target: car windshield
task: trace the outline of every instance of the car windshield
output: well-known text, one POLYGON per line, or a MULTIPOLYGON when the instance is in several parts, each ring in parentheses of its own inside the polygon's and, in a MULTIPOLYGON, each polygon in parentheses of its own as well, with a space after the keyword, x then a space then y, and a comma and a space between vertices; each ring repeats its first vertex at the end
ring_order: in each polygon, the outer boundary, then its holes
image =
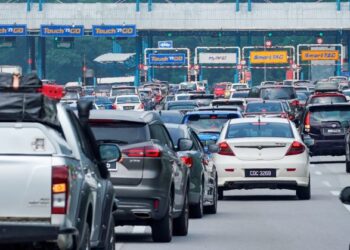
POLYGON ((308 97, 305 93, 301 92, 297 92, 297 97, 299 100, 306 101, 308 97))
POLYGON ((142 142, 147 141, 147 124, 142 123, 124 122, 125 121, 118 122, 108 123, 96 121, 91 121, 90 126, 96 139, 96 140, 111 141, 121 145, 128 144, 138 143, 142 142))
POLYGON ((232 98, 244 98, 248 97, 249 91, 238 91, 240 92, 235 92, 232 94, 232 98))
POLYGON ((190 100, 190 95, 179 95, 175 98, 177 98, 177 100, 190 100))
POLYGON ((168 110, 192 110, 198 107, 199 106, 193 105, 185 104, 187 105, 172 105, 168 107, 168 110))
POLYGON ((271 112, 283 112, 281 103, 275 102, 277 103, 248 103, 246 108, 246 112, 252 113, 256 112, 257 113, 264 112, 268 113, 271 112))
POLYGON ((254 122, 252 123, 243 123, 233 124, 229 125, 226 137, 227 139, 240 138, 264 137, 283 138, 294 138, 293 133, 289 123, 264 122, 254 122))
POLYGON ((168 114, 162 112, 160 116, 161 120, 165 123, 180 124, 181 124, 183 119, 183 115, 179 112, 178 114, 174 113, 168 114))
POLYGON ((123 97, 117 97, 116 101, 118 104, 133 103, 139 103, 140 101, 141 100, 137 97, 133 96, 127 96, 123 97))
POLYGON ((260 97, 266 100, 287 99, 285 100, 292 99, 296 99, 296 95, 293 88, 291 87, 275 87, 273 88, 262 88, 260 92, 260 97))
POLYGON ((311 112, 310 119, 311 122, 316 122, 335 121, 339 121, 341 122, 350 121, 350 107, 342 107, 344 108, 339 108, 336 110, 315 110, 311 112))
POLYGON ((192 115, 188 116, 186 120, 188 125, 198 133, 200 132, 207 131, 217 132, 221 130, 224 125, 230 118, 238 118, 238 114, 236 117, 233 115, 229 116, 227 115, 205 114, 207 115, 192 115))
POLYGON ((342 96, 314 96, 310 101, 311 104, 323 104, 338 103, 342 103, 347 102, 346 98, 342 96))
POLYGON ((135 94, 135 90, 133 88, 123 89, 114 89, 116 88, 112 89, 112 96, 118 96, 122 95, 135 94))

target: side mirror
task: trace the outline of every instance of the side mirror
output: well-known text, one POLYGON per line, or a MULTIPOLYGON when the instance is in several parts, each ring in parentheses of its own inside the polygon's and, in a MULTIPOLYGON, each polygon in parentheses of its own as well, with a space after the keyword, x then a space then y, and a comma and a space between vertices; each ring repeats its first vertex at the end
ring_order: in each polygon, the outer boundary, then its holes
POLYGON ((178 143, 177 147, 178 151, 188 151, 192 149, 193 147, 193 141, 190 140, 185 138, 180 138, 178 141, 178 143))
POLYGON ((308 135, 304 135, 303 138, 303 140, 307 147, 309 147, 313 146, 315 142, 313 138, 308 135))
POLYGON ((100 144, 99 147, 99 151, 101 160, 103 163, 107 163, 116 162, 120 160, 121 156, 121 152, 119 148, 116 144, 100 144))
POLYGON ((219 148, 218 145, 214 144, 212 144, 208 146, 208 151, 211 153, 215 153, 219 152, 219 148))
POLYGON ((350 205, 350 187, 348 186, 349 187, 345 187, 341 192, 339 198, 341 202, 345 204, 350 205))

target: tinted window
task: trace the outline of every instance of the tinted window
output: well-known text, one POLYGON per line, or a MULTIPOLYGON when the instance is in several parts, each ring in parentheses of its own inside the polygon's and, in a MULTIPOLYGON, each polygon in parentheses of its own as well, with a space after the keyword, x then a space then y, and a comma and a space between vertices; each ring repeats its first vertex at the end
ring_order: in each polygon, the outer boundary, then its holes
POLYGON ((226 138, 238 138, 261 137, 272 137, 293 138, 293 134, 290 125, 286 123, 268 123, 260 122, 262 123, 255 122, 257 123, 245 123, 233 124, 229 126, 226 138))
POLYGON ((179 100, 190 100, 190 96, 188 95, 181 95, 183 96, 178 96, 176 97, 178 101, 179 100))
POLYGON ((260 91, 260 97, 267 100, 286 99, 296 99, 296 95, 293 88, 292 87, 288 88, 290 87, 277 88, 279 87, 275 88, 262 88, 260 91))
POLYGON ((168 109, 169 110, 192 110, 196 108, 197 107, 199 106, 193 105, 171 105, 173 106, 169 106, 168 109))
POLYGON ((182 138, 187 138, 187 137, 182 129, 178 128, 168 128, 170 127, 167 128, 170 134, 171 138, 175 145, 177 145, 179 139, 182 138))
POLYGON ((132 89, 112 89, 112 96, 125 95, 131 94, 135 94, 135 92, 134 88, 130 88, 132 89))
POLYGON ((123 145, 124 144, 130 144, 144 142, 148 140, 147 125, 143 123, 121 122, 106 123, 94 122, 90 122, 91 127, 96 139, 99 140, 114 141, 119 144, 123 145))
POLYGON ((226 89, 226 85, 215 85, 215 89, 226 89))
POLYGON ((150 128, 151 138, 154 139, 159 140, 163 145, 167 144, 167 141, 165 137, 164 132, 161 125, 151 125, 150 128))
POLYGON ((350 107, 346 109, 344 108, 340 110, 323 110, 315 111, 311 112, 310 121, 313 122, 333 121, 339 121, 341 122, 346 121, 350 121, 350 107))
POLYGON ((243 98, 247 97, 249 92, 248 91, 246 92, 240 91, 242 92, 234 92, 232 95, 233 98, 243 98))
POLYGON ((338 103, 342 103, 347 102, 345 97, 341 96, 314 96, 310 101, 310 103, 315 104, 323 104, 338 103))
POLYGON ((189 116, 187 120, 187 124, 196 132, 211 131, 217 132, 222 130, 222 128, 227 121, 231 118, 239 118, 237 117, 239 116, 235 117, 232 114, 229 118, 227 115, 214 115, 216 114, 211 115, 207 114, 209 115, 193 115, 189 116))
POLYGON ((138 97, 134 96, 126 96, 124 97, 117 97, 117 102, 118 104, 131 103, 139 103, 140 101, 138 97))
POLYGON ((183 115, 181 113, 177 114, 168 114, 162 113, 160 116, 161 120, 165 123, 181 124, 183 119, 183 115))
POLYGON ((247 105, 246 112, 282 112, 282 107, 280 103, 248 103, 247 105))

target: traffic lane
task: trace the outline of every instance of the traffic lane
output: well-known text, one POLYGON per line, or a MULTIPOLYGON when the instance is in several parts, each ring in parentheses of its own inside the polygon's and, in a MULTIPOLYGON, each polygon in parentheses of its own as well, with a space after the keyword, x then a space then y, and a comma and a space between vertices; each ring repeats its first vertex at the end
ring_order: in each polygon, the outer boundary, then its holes
MULTIPOLYGON (((237 190, 225 192, 225 200, 219 202, 218 215, 206 215, 203 219, 190 221, 189 235, 185 237, 174 237, 172 242, 165 246, 170 249, 249 249, 326 249, 348 249, 350 240, 350 213, 340 202, 335 191, 339 192, 346 182, 350 185, 350 177, 345 172, 345 164, 323 164, 311 166, 312 184, 312 197, 310 201, 298 201, 295 195, 295 191, 281 190, 237 190), (329 182, 331 186, 326 185, 325 181, 329 182)), ((150 228, 144 228, 144 233, 117 233, 117 249, 135 249, 141 246, 145 249, 164 249, 165 245, 152 243, 150 228)))

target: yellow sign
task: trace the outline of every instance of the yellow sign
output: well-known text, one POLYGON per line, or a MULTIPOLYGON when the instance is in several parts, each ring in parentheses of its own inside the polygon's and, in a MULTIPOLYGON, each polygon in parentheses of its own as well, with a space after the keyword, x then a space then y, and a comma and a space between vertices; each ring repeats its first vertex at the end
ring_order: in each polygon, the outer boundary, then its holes
POLYGON ((250 54, 250 63, 253 64, 283 64, 288 63, 288 52, 286 51, 251 51, 250 54))
POLYGON ((336 61, 339 60, 339 51, 337 50, 303 50, 305 51, 301 51, 301 57, 302 61, 314 61, 328 60, 332 60, 336 61))

